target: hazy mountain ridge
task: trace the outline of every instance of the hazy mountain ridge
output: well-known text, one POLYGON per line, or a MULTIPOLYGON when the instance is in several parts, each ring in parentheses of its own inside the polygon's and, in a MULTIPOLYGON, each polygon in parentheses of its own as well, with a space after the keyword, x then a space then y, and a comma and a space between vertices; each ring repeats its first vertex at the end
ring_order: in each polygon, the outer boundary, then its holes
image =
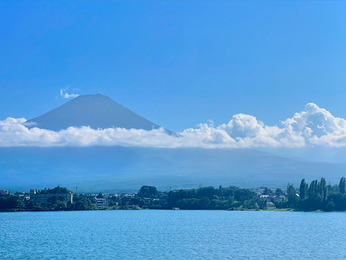
POLYGON ((71 188, 78 186, 80 191, 99 191, 103 190, 114 191, 128 190, 133 191, 145 184, 154 185, 164 189, 171 187, 192 187, 214 185, 237 185, 243 187, 257 187, 261 186, 278 187, 285 187, 288 182, 297 184, 301 178, 312 179, 324 177, 335 183, 346 173, 346 164, 321 163, 305 161, 305 160, 280 157, 269 153, 246 149, 195 149, 189 148, 175 149, 142 148, 126 147, 48 148, 26 148, 0 148, 0 180, 3 188, 22 189, 50 187, 56 185, 62 185, 71 188))

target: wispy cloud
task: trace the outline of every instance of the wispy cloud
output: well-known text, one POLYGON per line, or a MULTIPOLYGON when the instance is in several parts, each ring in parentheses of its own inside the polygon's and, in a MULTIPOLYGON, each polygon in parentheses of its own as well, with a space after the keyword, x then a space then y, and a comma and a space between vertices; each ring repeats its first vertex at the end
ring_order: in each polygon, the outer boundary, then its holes
POLYGON ((169 148, 188 147, 215 148, 253 148, 266 147, 277 148, 284 147, 289 148, 312 147, 346 147, 346 119, 334 117, 328 110, 319 107, 315 104, 309 102, 304 110, 281 122, 279 126, 269 126, 250 115, 242 114, 235 114, 229 122, 218 126, 211 124, 201 124, 196 128, 187 129, 181 132, 179 137, 167 134, 164 129, 145 130, 117 128, 95 129, 86 126, 78 128, 71 127, 57 132, 38 128, 28 128, 25 124, 26 118, 8 118, 0 122, 0 147, 23 146, 92 146, 96 145, 109 146, 118 146, 163 147, 169 148))
POLYGON ((67 90, 68 92, 68 87, 60 89, 60 97, 65 99, 69 99, 74 98, 79 96, 79 94, 73 93, 68 93, 67 90))

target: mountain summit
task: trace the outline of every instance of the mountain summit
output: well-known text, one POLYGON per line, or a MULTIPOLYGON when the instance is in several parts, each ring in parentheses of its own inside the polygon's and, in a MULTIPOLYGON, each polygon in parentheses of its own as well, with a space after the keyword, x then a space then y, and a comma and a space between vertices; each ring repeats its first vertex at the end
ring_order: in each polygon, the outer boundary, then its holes
POLYGON ((28 121, 30 123, 34 123, 35 127, 57 131, 73 126, 75 127, 88 126, 95 129, 102 128, 100 129, 116 127, 130 129, 132 128, 137 129, 151 130, 161 127, 142 117, 114 101, 108 97, 101 94, 97 94, 95 95, 81 95, 71 100, 65 104, 42 115, 28 121))

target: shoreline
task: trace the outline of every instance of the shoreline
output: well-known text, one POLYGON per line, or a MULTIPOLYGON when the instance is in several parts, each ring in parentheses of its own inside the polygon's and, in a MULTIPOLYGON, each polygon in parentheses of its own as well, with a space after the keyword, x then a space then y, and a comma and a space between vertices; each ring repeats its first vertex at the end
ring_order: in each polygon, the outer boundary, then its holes
POLYGON ((14 213, 35 212, 77 212, 98 211, 152 211, 228 211, 233 212, 231 211, 238 212, 272 212, 287 212, 308 213, 346 213, 346 211, 333 211, 311 210, 313 211, 296 210, 291 208, 285 209, 234 209, 236 210, 230 209, 225 209, 227 210, 221 209, 148 209, 139 208, 135 209, 100 209, 78 210, 44 210, 40 211, 26 210, 21 210, 15 211, 17 210, 5 211, 0 211, 0 215, 2 213, 14 213))

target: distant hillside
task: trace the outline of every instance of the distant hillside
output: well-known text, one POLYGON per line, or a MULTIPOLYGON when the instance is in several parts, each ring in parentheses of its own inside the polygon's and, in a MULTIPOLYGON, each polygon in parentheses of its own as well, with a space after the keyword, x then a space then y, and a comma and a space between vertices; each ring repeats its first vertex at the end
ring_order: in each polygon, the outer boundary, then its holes
POLYGON ((38 117, 37 117, 27 121, 35 124, 36 127, 57 131, 73 126, 77 127, 88 126, 95 129, 117 127, 129 129, 133 128, 136 129, 152 130, 160 127, 123 106, 117 103, 108 97, 100 94, 94 95, 81 95, 61 106, 38 117))
POLYGON ((278 187, 286 187, 288 182, 299 182, 303 177, 309 181, 318 178, 325 177, 333 183, 338 182, 341 176, 345 176, 346 170, 346 164, 340 164, 310 162, 304 160, 279 157, 269 153, 245 149, 166 149, 125 147, 39 148, 22 147, 24 148, 0 148, 0 189, 22 189, 52 187, 58 185, 66 186, 74 190, 77 185, 79 191, 135 191, 144 184, 154 185, 161 189, 204 186, 211 185, 238 185, 242 187, 257 187, 261 186, 278 187))

